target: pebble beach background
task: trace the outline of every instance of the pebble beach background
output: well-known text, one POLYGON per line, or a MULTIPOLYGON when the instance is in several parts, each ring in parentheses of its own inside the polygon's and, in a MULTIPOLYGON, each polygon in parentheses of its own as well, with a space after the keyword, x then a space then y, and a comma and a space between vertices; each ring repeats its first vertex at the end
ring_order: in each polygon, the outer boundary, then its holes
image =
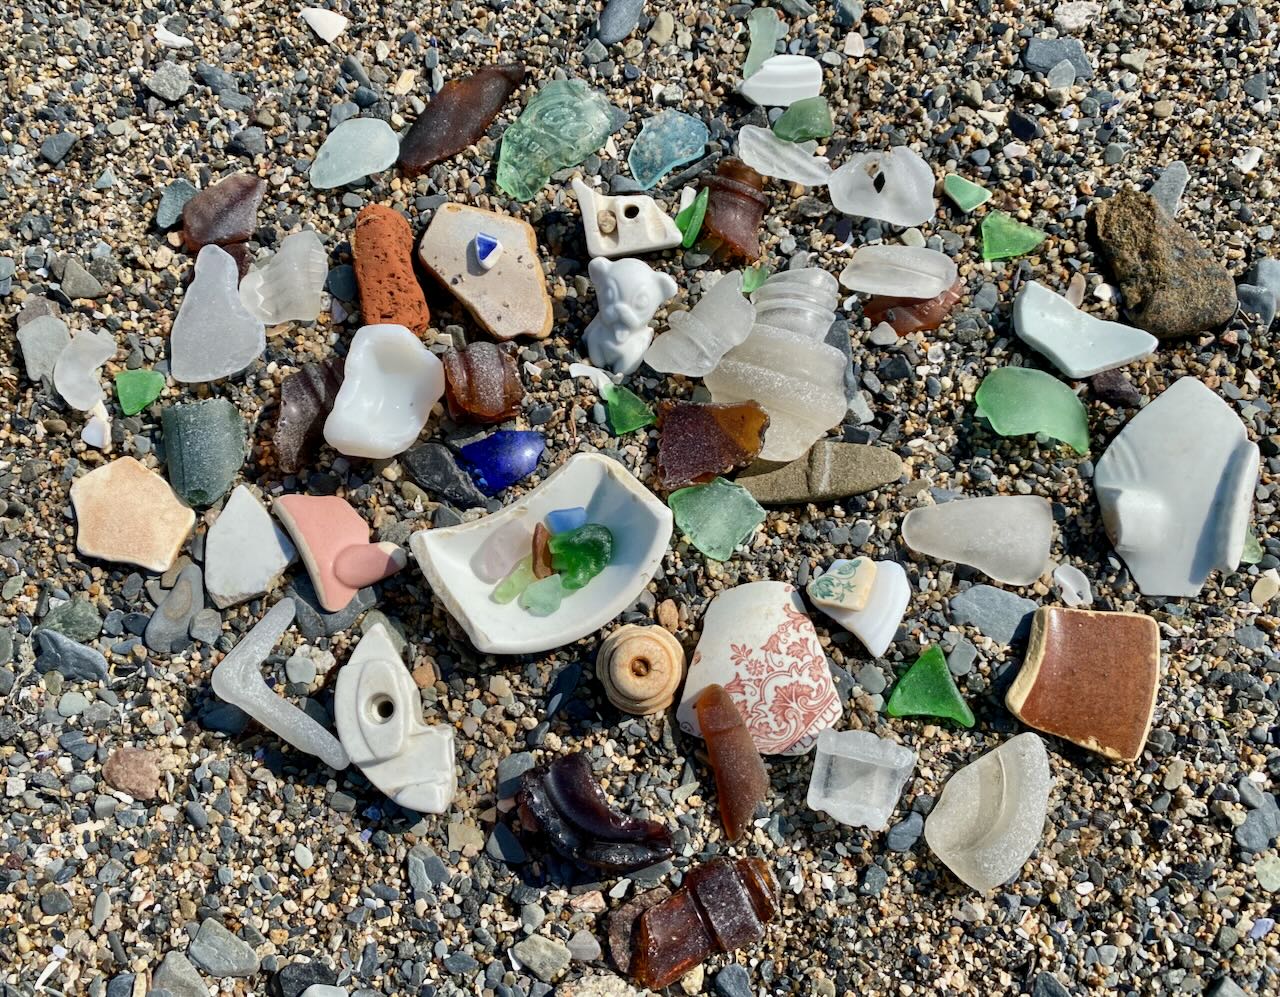
MULTIPOLYGON (((528 398, 515 426, 547 434, 544 464, 508 500, 582 448, 604 451, 652 481, 655 434, 612 437, 590 381, 567 376, 595 306, 578 212, 563 171, 529 204, 511 201, 493 185, 499 136, 539 85, 567 74, 584 78, 630 115, 626 127, 579 169, 627 191, 626 151, 647 114, 673 106, 705 119, 716 151, 667 177, 654 193, 673 210, 681 187, 729 153, 736 129, 767 117, 734 94, 746 48, 746 4, 647 5, 635 32, 610 47, 594 38, 595 3, 336 3, 352 22, 332 46, 319 41, 288 3, 17 3, 3 13, 0 210, 0 533, 0 994, 110 994, 300 994, 307 982, 337 982, 354 994, 629 994, 602 956, 607 910, 670 871, 602 881, 523 849, 499 818, 503 783, 558 751, 585 750, 615 801, 672 823, 678 871, 725 850, 702 748, 664 716, 632 719, 611 708, 592 672, 595 639, 529 659, 478 656, 412 565, 335 619, 301 611, 267 666, 292 699, 328 711, 336 672, 365 628, 385 617, 402 636, 431 721, 458 731, 459 796, 448 815, 424 818, 395 807, 353 768, 336 775, 216 701, 208 686, 213 666, 263 614, 275 596, 216 614, 180 653, 154 654, 139 636, 177 570, 159 579, 79 558, 68 495, 71 480, 109 459, 80 442, 81 416, 24 377, 14 336, 19 315, 56 305, 72 327, 110 331, 119 349, 104 371, 160 365, 191 261, 172 229, 183 180, 198 189, 242 169, 269 180, 254 244, 268 250, 301 226, 315 229, 330 255, 333 310, 318 323, 269 328, 266 357, 247 376, 208 387, 169 386, 156 406, 113 422, 114 453, 162 463, 161 406, 208 395, 231 399, 254 430, 242 478, 267 493, 343 494, 387 541, 462 519, 394 461, 347 460, 328 450, 301 476, 282 476, 270 451, 281 378, 303 363, 342 353, 359 323, 348 241, 358 208, 376 202, 404 211, 418 235, 446 199, 514 213, 534 225, 557 315, 551 339, 519 345, 528 398), (362 111, 403 130, 441 82, 516 57, 530 75, 479 145, 411 182, 390 170, 344 191, 311 190, 306 169, 332 124, 362 111), (31 631, 73 596, 93 603, 63 631, 107 655, 111 677, 101 684, 36 673, 31 631), (249 972, 188 974, 169 953, 249 972), (194 46, 165 50, 153 38, 159 20, 194 46)), ((855 306, 847 315, 861 399, 835 437, 892 447, 907 463, 901 482, 844 503, 774 509, 744 551, 717 565, 676 537, 661 574, 622 621, 668 623, 691 651, 707 601, 723 587, 764 578, 804 583, 813 568, 856 553, 904 562, 915 591, 896 645, 878 662, 821 614, 812 615, 846 701, 843 725, 892 734, 920 755, 888 833, 850 829, 804 807, 811 758, 769 760, 777 804, 733 853, 766 855, 783 885, 784 910, 759 949, 713 958, 674 989, 693 994, 1268 994, 1280 990, 1276 781, 1280 776, 1275 603, 1253 601, 1261 571, 1279 565, 1277 372, 1269 338, 1243 313, 1219 334, 1168 345, 1125 370, 1143 401, 1190 373, 1234 404, 1264 454, 1253 524, 1264 553, 1260 564, 1211 578, 1197 600, 1143 599, 1104 536, 1086 459, 1031 437, 1002 440, 974 421, 972 395, 986 371, 1015 362, 1045 366, 1012 335, 1012 290, 1031 277, 1061 292, 1077 272, 1088 280, 1087 310, 1118 319, 1117 305, 1092 293, 1107 275, 1087 238, 1087 207, 1126 184, 1145 189, 1177 160, 1188 168, 1179 219, 1241 277, 1256 258, 1277 253, 1277 8, 1220 0, 1112 0, 1080 24, 1052 3, 785 1, 786 51, 818 57, 837 126, 825 149, 834 166, 856 151, 910 143, 935 167, 983 183, 998 206, 1050 234, 1034 256, 984 265, 974 221, 944 202, 931 224, 906 234, 834 212, 825 194, 770 181, 765 262, 842 269, 852 246, 880 238, 940 246, 959 262, 966 297, 942 329, 878 347, 855 306), (1045 495, 1055 504, 1055 555, 1092 579, 1097 608, 1149 612, 1160 622, 1164 663, 1153 732, 1140 762, 1118 767, 1060 741, 1049 741, 1055 783, 1042 845, 1015 881, 983 898, 958 883, 920 839, 924 817, 948 776, 1019 729, 1002 699, 1022 654, 954 621, 948 604, 976 573, 911 556, 897 530, 905 511, 941 497, 1000 493, 1045 495), (883 717, 881 694, 925 644, 937 641, 979 719, 974 731, 883 717), (1022 58, 1029 37, 1082 40, 1094 76, 1054 90, 1022 58), (1263 155, 1247 173, 1232 161, 1252 145, 1263 155)), ((678 250, 655 264, 681 285, 672 308, 695 301, 713 262, 678 250)), ((449 296, 429 288, 434 338, 443 347, 481 334, 449 296)), ((1135 408, 1086 390, 1095 458, 1135 408)), ((695 383, 640 375, 628 383, 647 400, 695 395, 695 383)), ((433 439, 465 440, 476 428, 432 420, 433 439)), ((306 574, 296 567, 284 581, 306 599, 306 574)), ((1042 605, 1057 601, 1041 584, 1020 593, 1042 605)), ((199 562, 206 512, 186 553, 199 562)))

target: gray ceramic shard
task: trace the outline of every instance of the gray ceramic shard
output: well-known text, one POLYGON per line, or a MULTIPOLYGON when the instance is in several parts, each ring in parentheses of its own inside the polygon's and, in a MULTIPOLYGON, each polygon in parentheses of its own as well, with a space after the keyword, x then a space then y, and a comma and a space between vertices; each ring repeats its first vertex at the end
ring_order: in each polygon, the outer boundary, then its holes
POLYGON ((943 253, 928 248, 890 245, 873 245, 859 248, 840 275, 840 283, 847 288, 861 293, 923 299, 936 297, 953 286, 958 276, 956 264, 943 253))
POLYGON ((21 326, 16 335, 22 348, 26 371, 29 379, 38 384, 46 377, 52 377, 57 360, 71 340, 67 325, 60 319, 51 315, 42 315, 21 326))
POLYGON ((194 280, 184 295, 170 334, 170 354, 171 372, 175 380, 186 383, 200 383, 214 381, 241 373, 265 351, 265 328, 261 320, 250 313, 241 302, 238 289, 239 273, 235 260, 221 247, 211 244, 203 247, 197 257, 194 280))
POLYGON ((239 292, 241 301, 249 312, 269 326, 288 321, 314 322, 321 310, 323 289, 328 273, 327 256, 319 238, 314 231, 306 230, 289 235, 281 245, 279 251, 262 265, 251 270, 240 282, 239 292))
POLYGON ((818 142, 814 141, 794 143, 778 138, 770 129, 747 124, 741 128, 738 135, 739 155, 743 162, 760 174, 809 187, 824 186, 831 173, 827 158, 815 155, 818 142))
POLYGON ((100 383, 98 368, 115 354, 116 346, 113 337, 107 332, 92 333, 87 331, 81 331, 72 337, 71 341, 57 358, 53 371, 53 384, 58 393, 69 406, 80 411, 89 411, 106 397, 100 383))
POLYGON ((1031 585, 1047 570, 1053 533, 1053 522, 1050 504, 1046 499, 1034 496, 992 496, 961 500, 915 509, 908 513, 902 524, 902 538, 912 550, 943 561, 953 561, 974 567, 1000 582, 1013 585, 1031 585))
POLYGON ((339 741, 307 713, 277 695, 266 682, 260 667, 293 619, 295 611, 294 600, 286 598, 277 603, 222 660, 215 669, 212 678, 213 691, 223 700, 236 706, 299 750, 314 755, 335 770, 341 770, 349 764, 348 755, 339 741))
POLYGON ((1028 731, 1015 737, 956 772, 947 783, 925 823, 925 840, 934 853, 959 879, 978 892, 986 892, 1016 877, 1042 838, 1052 780, 1045 747, 1039 736, 1028 731))
POLYGON ((932 169, 919 155, 906 146, 897 146, 885 152, 869 152, 858 155, 835 171, 828 179, 828 188, 833 206, 845 214, 876 219, 903 226, 920 225, 932 218, 936 209, 933 191, 935 181, 932 169))
POLYGON ((1144 331, 1119 323, 1102 320, 1077 309, 1071 302, 1035 281, 1028 281, 1016 297, 1013 313, 1015 329, 1021 338, 1047 357, 1067 376, 1079 379, 1120 367, 1153 353, 1159 340, 1144 331))
POLYGON ((318 151, 309 173, 310 184, 317 189, 330 189, 361 180, 370 175, 387 169, 395 163, 399 156, 399 139, 388 123, 378 118, 364 117, 345 120, 331 131, 318 151))
POLYGON ((268 591, 296 556, 296 550, 285 532, 272 520, 271 516, 246 485, 240 485, 232 492, 217 519, 208 530, 205 546, 205 586, 208 594, 218 608, 227 608, 268 591))
POLYGON ((1107 532, 1144 595, 1189 596, 1197 595, 1212 570, 1233 571, 1240 562, 1260 461, 1258 446, 1248 440, 1245 428, 1233 409, 1195 377, 1182 377, 1132 418, 1098 461, 1094 481, 1107 532))
POLYGON ((903 787, 915 766, 916 756, 913 751, 863 730, 837 731, 825 728, 818 735, 815 760, 807 796, 808 808, 826 813, 836 820, 852 827, 866 827, 872 830, 884 830, 898 802, 903 787))
POLYGON ((341 742, 353 762, 376 787, 401 806, 418 812, 439 814, 447 811, 455 795, 454 730, 446 723, 428 725, 423 722, 421 696, 385 626, 377 623, 361 639, 355 651, 339 673, 335 696, 335 717, 341 742))

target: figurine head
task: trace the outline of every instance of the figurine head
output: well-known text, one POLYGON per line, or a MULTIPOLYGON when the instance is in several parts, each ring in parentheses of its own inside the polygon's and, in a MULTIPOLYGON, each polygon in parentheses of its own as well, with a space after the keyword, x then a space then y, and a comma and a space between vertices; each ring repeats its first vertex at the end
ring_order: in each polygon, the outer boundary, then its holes
POLYGON ((617 331, 637 331, 647 326, 658 307, 676 293, 677 285, 670 276, 656 271, 641 261, 633 259, 610 260, 601 256, 590 260, 589 274, 597 293, 600 319, 611 329, 617 331))

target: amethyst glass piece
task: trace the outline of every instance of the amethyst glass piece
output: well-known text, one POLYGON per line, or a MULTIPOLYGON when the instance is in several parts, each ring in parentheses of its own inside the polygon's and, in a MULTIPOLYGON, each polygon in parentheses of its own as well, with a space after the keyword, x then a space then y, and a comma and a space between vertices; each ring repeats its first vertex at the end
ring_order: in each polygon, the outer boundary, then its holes
POLYGON ((459 453, 476 484, 486 495, 494 495, 526 477, 536 468, 539 459, 545 448, 545 439, 536 431, 499 430, 490 436, 461 447, 459 453))

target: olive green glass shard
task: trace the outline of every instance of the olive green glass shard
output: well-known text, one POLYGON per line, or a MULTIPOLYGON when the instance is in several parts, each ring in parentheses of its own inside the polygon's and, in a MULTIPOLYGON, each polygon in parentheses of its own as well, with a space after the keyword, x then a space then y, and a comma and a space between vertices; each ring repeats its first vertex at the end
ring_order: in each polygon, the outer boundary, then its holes
POLYGON ((892 717, 923 716, 949 719, 967 728, 974 727, 975 717, 956 685, 940 648, 932 644, 906 672, 895 687, 885 707, 887 713, 892 717))
POLYGON ((623 435, 652 424, 655 420, 654 412, 641 398, 627 388, 616 385, 604 385, 600 393, 606 405, 607 418, 612 432, 616 435, 623 435))
POLYGON ((774 124, 773 132, 779 138, 792 143, 820 139, 830 136, 834 129, 834 122, 826 100, 821 95, 794 101, 783 113, 774 124))
POLYGON ((997 434, 1007 437, 1042 433, 1051 438, 1065 443, 1081 454, 1089 451, 1088 415, 1076 394, 1064 383, 1044 372, 1026 368, 1006 367, 993 371, 984 379, 975 396, 978 412, 987 419, 997 434))
POLYGON ((986 215, 981 226, 983 256, 984 260, 991 261, 1017 257, 1031 252, 1048 238, 1044 232, 1022 223, 1003 211, 992 211, 986 215))
POLYGON ((497 175, 499 188, 521 201, 532 200, 556 171, 579 164, 589 155, 599 149, 616 127, 615 110, 603 94, 577 79, 552 81, 544 86, 528 103, 518 119, 502 136, 497 175))

